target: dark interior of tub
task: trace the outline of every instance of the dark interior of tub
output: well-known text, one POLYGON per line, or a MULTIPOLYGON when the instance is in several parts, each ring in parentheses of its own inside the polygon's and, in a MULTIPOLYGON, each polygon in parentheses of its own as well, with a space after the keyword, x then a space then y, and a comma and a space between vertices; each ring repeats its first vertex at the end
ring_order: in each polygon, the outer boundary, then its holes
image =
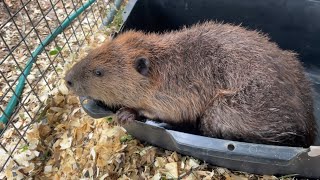
MULTIPOLYGON (((185 25, 187 26, 199 22, 209 20, 216 20, 236 24, 240 24, 250 29, 257 29, 269 34, 271 40, 277 42, 279 46, 283 49, 293 50, 297 52, 306 69, 306 73, 313 82, 315 91, 314 95, 315 111, 314 111, 319 127, 320 125, 320 1, 316 0, 258 0, 254 1, 250 0, 160 0, 138 0, 134 6, 123 27, 123 31, 130 29, 141 30, 148 32, 161 32, 178 29, 185 25)), ((320 146, 320 132, 316 144, 320 146)), ((123 13, 130 13, 125 11, 123 13)))

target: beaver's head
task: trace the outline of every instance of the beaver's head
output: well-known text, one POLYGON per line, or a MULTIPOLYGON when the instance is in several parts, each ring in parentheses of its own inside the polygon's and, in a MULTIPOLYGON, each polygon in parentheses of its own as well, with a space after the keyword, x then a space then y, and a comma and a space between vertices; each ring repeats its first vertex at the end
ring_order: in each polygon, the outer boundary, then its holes
POLYGON ((152 61, 153 57, 150 54, 150 42, 147 42, 143 33, 130 31, 119 36, 113 40, 105 42, 103 45, 95 49, 84 58, 74 65, 68 72, 65 77, 65 81, 69 89, 79 96, 86 96, 94 99, 103 101, 107 106, 117 106, 121 105, 125 106, 139 103, 140 99, 147 93, 152 78, 152 61))

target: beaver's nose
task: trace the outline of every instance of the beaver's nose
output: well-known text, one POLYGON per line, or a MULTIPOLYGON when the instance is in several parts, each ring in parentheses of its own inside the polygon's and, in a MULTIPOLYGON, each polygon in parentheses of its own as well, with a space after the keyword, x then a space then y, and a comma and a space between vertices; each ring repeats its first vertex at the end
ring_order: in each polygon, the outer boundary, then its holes
POLYGON ((73 83, 70 77, 70 75, 67 75, 65 78, 66 83, 68 87, 72 87, 73 85, 73 83))
POLYGON ((68 86, 72 87, 73 83, 69 80, 68 79, 67 84, 68 86))

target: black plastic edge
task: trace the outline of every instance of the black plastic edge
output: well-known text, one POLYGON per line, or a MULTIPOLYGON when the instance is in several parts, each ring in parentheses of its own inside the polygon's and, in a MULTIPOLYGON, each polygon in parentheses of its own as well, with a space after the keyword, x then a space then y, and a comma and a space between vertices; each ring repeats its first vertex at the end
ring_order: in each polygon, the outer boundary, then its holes
POLYGON ((206 137, 168 130, 156 123, 152 123, 135 121, 124 126, 128 133, 139 139, 147 142, 153 145, 160 147, 186 155, 189 155, 212 164, 234 170, 238 170, 256 174, 280 175, 297 174, 297 177, 318 178, 320 177, 320 147, 313 147, 315 156, 309 156, 310 152, 310 148, 289 147, 247 143, 206 137))

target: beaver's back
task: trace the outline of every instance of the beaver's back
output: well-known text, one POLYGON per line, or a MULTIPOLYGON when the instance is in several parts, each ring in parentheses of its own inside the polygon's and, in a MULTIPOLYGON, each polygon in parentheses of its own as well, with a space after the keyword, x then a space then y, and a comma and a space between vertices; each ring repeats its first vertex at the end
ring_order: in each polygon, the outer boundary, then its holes
MULTIPOLYGON (((211 23, 207 23, 194 26, 193 27, 161 36, 161 41, 169 47, 163 52, 156 55, 161 73, 159 73, 161 84, 158 88, 158 102, 155 98, 155 107, 166 106, 165 104, 171 104, 166 108, 160 108, 161 119, 184 120, 195 119, 202 116, 208 106, 215 106, 223 104, 235 111, 245 114, 242 118, 225 120, 226 126, 232 126, 233 132, 221 132, 221 136, 226 133, 232 133, 240 138, 253 139, 260 137, 265 141, 274 142, 286 141, 290 143, 296 141, 309 144, 313 141, 315 129, 315 121, 313 115, 312 99, 310 83, 305 77, 302 66, 294 53, 280 49, 265 36, 255 31, 248 31, 239 26, 211 23), (169 108, 175 108, 172 112, 169 108)), ((207 135, 216 136, 214 133, 206 132, 207 135)), ((209 122, 208 126, 215 126, 209 122)))

